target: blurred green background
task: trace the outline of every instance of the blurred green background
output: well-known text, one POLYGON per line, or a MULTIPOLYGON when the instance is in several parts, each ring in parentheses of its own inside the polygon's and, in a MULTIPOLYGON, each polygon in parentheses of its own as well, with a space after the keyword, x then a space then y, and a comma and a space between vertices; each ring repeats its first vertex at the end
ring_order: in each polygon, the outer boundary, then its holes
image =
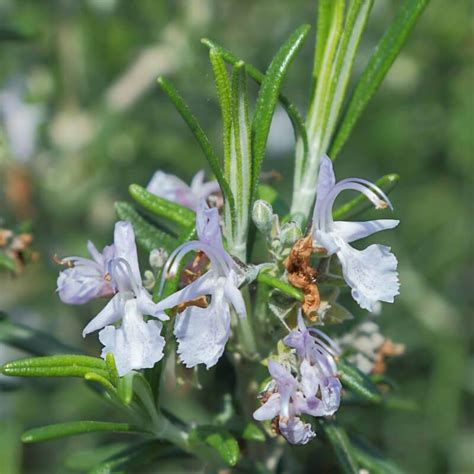
MULTIPOLYGON (((193 138, 155 81, 161 73, 174 81, 220 150, 220 116, 206 49, 198 41, 207 35, 263 70, 281 43, 296 26, 309 21, 314 25, 316 3, 309 0, 136 0, 0 0, 0 215, 8 227, 28 221, 40 259, 17 277, 0 275, 0 308, 16 321, 47 331, 96 355, 100 347, 93 337, 81 340, 81 329, 101 303, 72 308, 61 304, 54 291, 58 268, 51 256, 85 255, 85 241, 91 238, 99 247, 111 241, 115 200, 127 200, 127 186, 133 182, 145 185, 156 168, 171 172, 187 180, 206 164, 193 138)), ((393 171, 401 174, 401 182, 391 196, 401 225, 392 236, 384 236, 400 259, 401 294, 393 305, 385 305, 379 321, 386 335, 406 345, 406 353, 389 365, 389 373, 398 381, 400 394, 418 401, 419 411, 346 410, 339 416, 411 473, 474 473, 474 323, 473 187, 474 183, 473 4, 468 0, 432 2, 336 162, 337 176, 362 176, 372 180, 393 171)), ((72 473, 64 463, 73 452, 97 445, 101 438, 95 435, 24 447, 17 438, 25 427, 77 419, 106 419, 106 409, 80 381, 26 381, 16 390, 0 389, 0 473, 72 473)), ((275 184, 289 200, 292 178, 293 134, 284 112, 276 111, 264 170, 281 172, 282 180, 275 184)), ((307 106, 314 42, 311 37, 296 60, 285 83, 284 92, 305 112, 307 106)), ((400 3, 395 0, 376 0, 354 69, 357 76, 400 3)), ((305 472, 315 472, 317 441, 301 451, 305 472)), ((0 344, 0 363, 23 354, 0 344)), ((255 99, 257 88, 250 84, 250 94, 255 99)))

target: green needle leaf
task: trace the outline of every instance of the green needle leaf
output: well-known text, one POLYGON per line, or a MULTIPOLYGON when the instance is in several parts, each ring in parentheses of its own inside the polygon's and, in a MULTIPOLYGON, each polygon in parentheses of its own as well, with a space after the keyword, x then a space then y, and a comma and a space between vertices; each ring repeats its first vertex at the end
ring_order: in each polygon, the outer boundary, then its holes
MULTIPOLYGON (((298 110, 283 94, 279 94, 278 99, 288 115, 292 123, 296 139, 301 139, 304 149, 304 155, 306 155, 308 147, 306 128, 302 117, 298 110)), ((242 60, 228 50, 209 39, 203 38, 201 41, 206 47, 218 50, 224 60, 235 67, 242 60)), ((249 77, 259 84, 261 84, 265 78, 265 74, 251 64, 245 63, 245 70, 249 77)))
POLYGON ((276 289, 300 302, 304 302, 304 296, 302 292, 296 288, 289 284, 282 281, 278 278, 270 275, 264 272, 260 272, 256 279, 259 282, 276 289))
POLYGON ((329 155, 333 158, 337 155, 349 136, 354 126, 370 99, 378 88, 403 46, 422 12, 430 0, 405 0, 400 8, 396 17, 376 48, 360 78, 348 104, 344 117, 339 126, 334 140, 330 148, 329 155))
POLYGON ((383 400, 382 396, 377 388, 365 374, 364 374, 354 366, 343 360, 338 360, 337 365, 340 379, 342 384, 362 399, 375 404, 380 404, 383 400))
POLYGON ((186 228, 193 224, 195 220, 195 213, 191 210, 185 207, 162 198, 151 193, 141 186, 135 184, 129 185, 129 193, 135 201, 153 214, 164 218, 174 222, 179 225, 186 228))
POLYGON ((119 397, 126 406, 130 405, 133 398, 133 384, 135 372, 131 372, 119 379, 117 386, 118 394, 119 397))
POLYGON ((258 426, 253 423, 249 422, 246 426, 242 434, 242 438, 248 440, 248 441, 261 442, 265 442, 266 438, 264 433, 258 426))
POLYGON ((203 443, 215 449, 225 463, 230 466, 235 466, 239 460, 240 456, 240 449, 237 440, 228 432, 219 428, 210 426, 202 426, 194 429, 190 432, 189 439, 191 443, 203 443))
POLYGON ((224 161, 224 173, 228 183, 230 180, 230 172, 231 146, 230 142, 231 138, 232 116, 231 107, 231 86, 225 64, 218 50, 212 48, 209 53, 210 60, 214 74, 216 87, 220 104, 223 124, 224 161))
POLYGON ((357 461, 353 454, 351 445, 348 437, 344 429, 334 422, 329 420, 318 420, 320 426, 323 428, 324 432, 332 446, 338 460, 342 472, 348 474, 358 474, 359 470, 357 461))
POLYGON ((234 199, 229 184, 225 178, 219 163, 219 159, 215 153, 209 140, 196 118, 191 112, 189 108, 172 84, 161 76, 158 80, 158 82, 162 89, 168 96, 194 135, 200 146, 220 186, 225 198, 229 201, 229 206, 231 210, 233 220, 235 221, 235 206, 234 199))
POLYGON ((0 373, 10 376, 33 377, 85 377, 86 374, 93 372, 102 377, 108 379, 109 374, 105 362, 101 359, 87 356, 77 355, 56 355, 58 356, 41 357, 22 359, 10 362, 1 367, 0 373))
POLYGON ((148 222, 137 212, 131 204, 124 202, 116 202, 115 205, 116 212, 120 219, 131 222, 135 233, 138 244, 145 250, 149 252, 158 248, 164 248, 168 251, 172 251, 175 247, 176 239, 148 222))
POLYGON ((144 431, 138 427, 127 423, 99 422, 97 421, 78 421, 74 422, 55 424, 29 430, 24 433, 21 438, 24 443, 32 443, 52 440, 74 435, 96 432, 111 432, 134 433, 144 433, 144 431))
POLYGON ((267 71, 264 79, 261 85, 251 126, 252 130, 253 167, 252 172, 252 196, 251 203, 256 195, 260 177, 260 172, 265 153, 268 136, 273 115, 278 99, 281 87, 289 67, 294 58, 301 47, 310 29, 310 25, 302 25, 293 32, 274 57, 267 71))
MULTIPOLYGON (((374 206, 363 194, 359 194, 359 195, 347 203, 337 208, 333 213, 333 220, 340 220, 344 218, 353 217, 374 206)), ((387 174, 374 183, 388 195, 395 187, 398 183, 400 178, 398 174, 387 174)))

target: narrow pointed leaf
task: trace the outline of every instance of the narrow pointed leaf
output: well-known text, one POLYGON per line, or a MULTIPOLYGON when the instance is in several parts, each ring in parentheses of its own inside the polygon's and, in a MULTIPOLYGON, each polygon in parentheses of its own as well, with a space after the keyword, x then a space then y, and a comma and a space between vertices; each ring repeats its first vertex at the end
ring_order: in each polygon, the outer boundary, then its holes
POLYGON ((1 373, 10 376, 33 377, 83 377, 88 373, 93 372, 107 379, 109 375, 105 363, 102 359, 78 355, 65 355, 63 356, 57 356, 41 357, 22 359, 7 363, 1 367, 1 373))
POLYGON ((334 422, 329 420, 320 420, 319 423, 332 446, 338 461, 340 469, 340 471, 346 474, 359 474, 359 469, 357 461, 353 454, 351 444, 347 435, 344 429, 334 422))
POLYGON ((365 29, 370 11, 373 4, 373 0, 354 0, 349 3, 347 14, 331 72, 329 91, 324 109, 323 126, 321 142, 321 148, 322 152, 326 153, 337 122, 344 99, 351 74, 353 65, 362 34, 365 29))
POLYGON ((195 219, 195 213, 191 210, 185 207, 155 195, 149 192, 144 188, 136 184, 129 185, 129 193, 134 200, 150 212, 160 217, 170 220, 183 227, 188 227, 194 223, 195 219))
MULTIPOLYGON (((337 208, 333 213, 333 220, 339 220, 350 217, 354 217, 374 206, 363 194, 359 194, 357 197, 337 208)), ((387 174, 374 183, 388 195, 398 183, 400 178, 398 174, 387 174)))
POLYGON ((135 372, 131 372, 124 376, 120 378, 117 385, 118 395, 124 404, 128 406, 131 402, 133 398, 133 383, 135 372))
POLYGON ((11 346, 35 355, 47 355, 55 353, 66 353, 77 352, 78 350, 64 344, 55 338, 41 331, 16 323, 11 322, 6 318, 0 320, 0 342, 11 346))
POLYGON ((349 136, 359 117, 367 105, 370 99, 378 88, 400 51, 414 27, 419 17, 430 0, 405 0, 400 7, 396 17, 380 41, 359 79, 355 89, 351 97, 345 113, 330 149, 329 155, 333 158, 337 155, 349 136))
POLYGON ((248 440, 248 441, 261 442, 265 442, 266 438, 264 433, 256 424, 249 422, 246 426, 242 434, 242 438, 248 440))
POLYGON ((230 180, 230 173, 231 147, 230 143, 231 137, 232 118, 231 105, 231 87, 225 63, 217 49, 211 49, 209 53, 210 60, 214 74, 215 82, 219 100, 221 111, 223 126, 224 161, 224 173, 228 183, 230 180))
POLYGON ((235 221, 235 209, 234 198, 231 192, 229 184, 225 178, 219 163, 219 159, 215 153, 209 140, 196 118, 191 112, 189 108, 172 84, 161 76, 158 80, 158 82, 162 89, 168 96, 194 135, 200 146, 220 186, 225 198, 229 201, 229 205, 232 213, 232 217, 235 221))
POLYGON ((24 443, 32 443, 52 440, 74 435, 98 432, 111 432, 134 433, 141 433, 145 432, 138 427, 127 423, 100 422, 98 421, 78 421, 74 422, 55 424, 29 430, 24 433, 21 438, 24 443))
POLYGON ((342 384, 356 395, 365 400, 372 403, 378 404, 382 402, 383 398, 376 386, 371 381, 368 377, 355 367, 344 360, 340 360, 337 364, 340 379, 342 384))
POLYGON ((131 222, 136 236, 137 242, 143 249, 149 252, 154 249, 161 248, 171 251, 175 248, 176 239, 160 229, 146 221, 134 208, 131 204, 124 202, 116 202, 115 205, 116 212, 120 219, 131 222))
POLYGON ((210 426, 200 426, 191 431, 189 438, 190 442, 194 444, 199 443, 203 443, 213 448, 227 465, 231 466, 235 466, 240 458, 240 449, 237 440, 228 432, 222 429, 210 426))
POLYGON ((99 374, 95 372, 89 372, 84 375, 84 379, 87 381, 91 382, 95 382, 99 384, 107 391, 115 394, 117 391, 113 384, 106 378, 99 374))
MULTIPOLYGON (((306 155, 308 147, 307 136, 304 121, 295 105, 290 102, 289 99, 282 94, 279 94, 278 99, 282 106, 285 110, 292 123, 296 139, 301 139, 304 150, 304 155, 306 155)), ((230 51, 224 48, 208 38, 205 38, 200 41, 209 48, 217 49, 225 61, 234 66, 242 61, 230 51)), ((249 77, 259 84, 261 84, 265 78, 265 74, 251 64, 245 63, 245 70, 249 77)))
POLYGON ((289 67, 303 43, 310 29, 309 25, 303 25, 292 33, 288 39, 279 50, 273 59, 262 82, 252 122, 252 153, 253 157, 252 180, 252 195, 256 196, 260 176, 260 172, 265 153, 268 136, 273 115, 278 99, 281 87, 289 67))
POLYGON ((313 71, 313 78, 319 78, 326 44, 333 12, 334 2, 333 0, 320 0, 318 3, 317 26, 316 33, 316 44, 313 71))

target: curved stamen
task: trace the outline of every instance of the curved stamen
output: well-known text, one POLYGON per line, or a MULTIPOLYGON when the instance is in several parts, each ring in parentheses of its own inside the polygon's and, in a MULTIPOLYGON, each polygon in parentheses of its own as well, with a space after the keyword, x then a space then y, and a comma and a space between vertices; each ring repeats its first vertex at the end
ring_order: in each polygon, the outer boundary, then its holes
POLYGON ((112 277, 117 285, 119 292, 125 292, 131 290, 137 296, 139 292, 139 287, 136 282, 134 277, 129 263, 123 257, 119 257, 113 259, 110 264, 112 277))
POLYGON ((184 256, 191 251, 195 250, 204 252, 209 259, 212 266, 216 268, 217 272, 221 275, 226 276, 230 270, 228 262, 220 257, 211 246, 199 241, 190 241, 175 249, 168 259, 163 269, 161 277, 159 292, 161 294, 163 290, 165 282, 169 272, 176 273, 180 263, 184 256))
POLYGON ((332 212, 335 200, 342 191, 347 190, 355 190, 365 195, 376 207, 380 205, 381 200, 373 191, 359 183, 352 181, 341 181, 334 186, 325 199, 321 208, 321 213, 317 218, 316 227, 324 232, 328 232, 331 225, 333 223, 332 212))
POLYGON ((360 178, 348 178, 343 180, 338 183, 339 184, 346 182, 353 182, 365 185, 366 186, 379 195, 382 201, 393 211, 393 206, 387 195, 385 194, 381 188, 376 185, 376 184, 364 179, 360 178))
POLYGON ((318 335, 319 337, 317 339, 319 343, 323 343, 318 339, 320 338, 324 339, 330 347, 328 347, 328 351, 334 356, 336 356, 340 355, 341 351, 341 350, 337 343, 324 333, 318 329, 313 327, 307 329, 310 331, 318 335))

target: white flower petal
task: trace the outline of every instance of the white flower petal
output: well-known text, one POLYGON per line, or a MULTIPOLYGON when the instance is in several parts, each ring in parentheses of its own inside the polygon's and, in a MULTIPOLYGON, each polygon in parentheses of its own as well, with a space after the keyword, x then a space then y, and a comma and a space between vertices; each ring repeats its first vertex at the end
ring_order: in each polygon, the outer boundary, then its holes
POLYGON ((217 287, 215 291, 212 295, 212 300, 209 308, 200 308, 195 306, 191 306, 185 309, 182 314, 177 314, 174 329, 174 333, 178 342, 178 352, 184 364, 189 368, 199 364, 205 364, 207 369, 216 364, 218 360, 224 352, 225 345, 230 335, 230 312, 228 304, 223 298, 223 288, 217 287))
POLYGON ((316 229, 313 233, 313 245, 316 247, 321 247, 325 249, 328 255, 332 255, 332 254, 336 253, 339 248, 332 234, 324 232, 316 229))
POLYGON ((125 304, 122 325, 118 328, 111 326, 105 327, 99 334, 99 338, 104 347, 101 356, 105 358, 107 353, 113 353, 118 372, 120 376, 125 375, 132 370, 136 370, 153 367, 163 356, 163 349, 165 344, 165 340, 161 335, 162 324, 157 321, 151 321, 145 322, 142 315, 138 309, 136 299, 129 299, 125 304))
POLYGON ((280 409, 280 393, 273 393, 264 404, 253 413, 253 418, 259 421, 270 420, 279 415, 280 409))
POLYGON ((337 221, 333 223, 331 230, 339 235, 342 239, 348 243, 358 240, 371 235, 377 232, 394 228, 399 224, 399 220, 387 219, 378 219, 380 220, 364 221, 366 222, 337 221))
POLYGON ((121 318, 123 313, 124 305, 125 302, 121 294, 116 294, 107 304, 96 317, 95 317, 87 324, 82 333, 83 337, 90 333, 103 328, 104 327, 113 323, 121 318))
POLYGON ((163 321, 169 320, 169 317, 161 310, 157 310, 157 304, 153 302, 152 298, 146 289, 141 288, 136 296, 137 300, 138 308, 141 313, 155 317, 163 321))
POLYGON ((235 311, 239 317, 246 317, 246 309, 245 302, 239 289, 238 288, 238 280, 237 276, 234 271, 231 271, 228 277, 225 281, 224 291, 225 297, 232 305, 235 311))
POLYGON ((213 270, 211 270, 193 282, 182 289, 174 293, 157 303, 155 310, 160 311, 172 308, 177 305, 194 299, 203 296, 212 294, 215 290, 218 283, 219 278, 213 270))
POLYGON ((336 237, 336 240, 340 248, 337 255, 342 265, 343 274, 346 281, 352 289, 352 296, 362 308, 373 311, 376 302, 381 301, 393 303, 395 297, 399 292, 399 284, 397 270, 397 260, 388 247, 380 245, 371 245, 364 250, 360 251, 353 248, 341 239, 336 237))
POLYGON ((114 238, 114 242, 116 253, 116 257, 124 259, 130 267, 132 274, 137 286, 141 286, 142 282, 138 262, 138 258, 134 231, 131 223, 127 221, 120 221, 115 224, 114 238))

